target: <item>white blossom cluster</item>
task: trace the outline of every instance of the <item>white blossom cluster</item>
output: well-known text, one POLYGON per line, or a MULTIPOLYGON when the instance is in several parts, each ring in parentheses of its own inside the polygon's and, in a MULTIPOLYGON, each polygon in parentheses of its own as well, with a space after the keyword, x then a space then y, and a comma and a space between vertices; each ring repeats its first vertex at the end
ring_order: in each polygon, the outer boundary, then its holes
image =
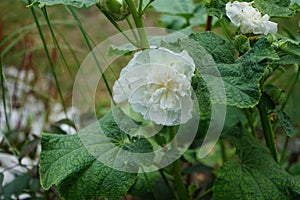
POLYGON ((164 48, 153 48, 135 53, 134 57, 122 71, 119 78, 115 83, 113 87, 114 95, 114 100, 117 104, 128 100, 128 101, 134 111, 141 114, 145 120, 150 120, 157 124, 167 125, 168 126, 181 124, 185 123, 192 118, 192 114, 191 114, 193 107, 191 79, 194 74, 195 66, 193 59, 188 54, 185 50, 180 53, 176 53, 164 48))
POLYGON ((247 3, 249 2, 241 2, 235 1, 232 3, 230 2, 226 4, 226 14, 233 24, 240 27, 240 31, 244 34, 250 33, 259 34, 263 34, 267 35, 269 33, 275 34, 277 31, 277 23, 276 23, 269 21, 270 17, 266 14, 262 16, 262 15, 257 9, 252 7, 253 2, 247 3))

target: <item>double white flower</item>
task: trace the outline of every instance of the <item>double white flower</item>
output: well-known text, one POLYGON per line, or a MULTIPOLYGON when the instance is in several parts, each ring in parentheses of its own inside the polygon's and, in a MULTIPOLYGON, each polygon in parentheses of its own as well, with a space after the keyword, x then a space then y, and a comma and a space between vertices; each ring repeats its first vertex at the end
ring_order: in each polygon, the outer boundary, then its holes
POLYGON ((153 48, 135 53, 134 57, 122 71, 119 78, 115 83, 113 87, 114 95, 114 100, 117 104, 128 100, 134 111, 142 114, 145 120, 150 120, 158 124, 171 126, 185 123, 193 117, 191 113, 194 105, 192 97, 192 92, 191 79, 194 74, 195 66, 193 60, 185 50, 180 53, 176 53, 164 48, 153 48))
POLYGON ((240 27, 241 32, 244 34, 250 33, 259 34, 263 34, 267 35, 269 33, 275 34, 277 31, 277 23, 276 23, 269 21, 270 17, 266 14, 262 16, 260 12, 255 8, 254 8, 250 5, 254 2, 247 3, 249 2, 241 2, 235 1, 232 3, 230 2, 226 4, 226 14, 233 24, 240 27))

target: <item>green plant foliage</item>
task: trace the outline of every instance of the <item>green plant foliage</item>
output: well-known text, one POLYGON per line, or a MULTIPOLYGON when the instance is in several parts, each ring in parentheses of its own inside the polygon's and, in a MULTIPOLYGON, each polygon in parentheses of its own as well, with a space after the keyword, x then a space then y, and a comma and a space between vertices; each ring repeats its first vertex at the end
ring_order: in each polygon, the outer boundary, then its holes
POLYGON ((161 14, 160 20, 165 26, 167 28, 173 30, 179 30, 187 24, 187 20, 183 17, 175 15, 173 15, 163 14, 162 16, 161 14))
POLYGON ((89 7, 98 3, 100 1, 98 0, 34 0, 33 3, 39 3, 39 5, 40 7, 56 5, 60 5, 60 4, 64 5, 68 5, 80 8, 85 7, 89 7))
POLYGON ((158 171, 153 171, 155 172, 146 173, 142 173, 138 174, 137 178, 135 183, 129 191, 129 193, 135 195, 139 195, 144 194, 148 192, 151 192, 158 180, 160 175, 158 171))
MULTIPOLYGON (((82 142, 78 135, 67 135, 43 134, 42 140, 41 169, 40 167, 41 181, 42 185, 45 189, 49 189, 53 185, 57 185, 62 196, 66 199, 90 199, 98 197, 106 197, 110 199, 118 199, 126 194, 130 187, 134 184, 137 177, 137 174, 123 172, 114 169, 105 165, 92 156, 82 142)), ((135 140, 125 144, 121 141, 128 137, 125 133, 120 130, 114 120, 112 113, 109 113, 98 122, 105 135, 125 149, 136 152, 147 152, 152 149, 151 145, 142 139, 135 139, 135 140)), ((82 131, 95 136, 99 130, 92 124, 84 129, 82 131)), ((104 144, 98 143, 98 147, 104 144)), ((121 111, 117 111, 119 115, 121 111)), ((99 125, 96 122, 96 127, 99 125)))
POLYGON ((267 14, 272 17, 291 17, 296 12, 291 8, 290 7, 290 0, 268 0, 270 1, 262 0, 254 0, 255 4, 254 4, 263 14, 267 14))
POLYGON ((4 186, 2 189, 3 194, 5 199, 10 199, 11 195, 15 195, 17 196, 21 194, 24 190, 29 188, 29 182, 31 178, 28 174, 26 174, 18 177, 13 181, 10 183, 4 186))
POLYGON ((227 41, 215 33, 213 32, 204 32, 200 33, 195 33, 191 34, 190 38, 196 41, 203 47, 207 50, 206 51, 212 55, 216 63, 233 63, 235 62, 235 58, 236 52, 231 43, 227 41))
POLYGON ((251 48, 249 39, 246 36, 242 35, 237 35, 234 40, 234 45, 237 51, 241 53, 243 53, 247 52, 251 48))
POLYGON ((206 6, 208 15, 213 16, 217 16, 215 17, 221 18, 226 14, 225 10, 225 6, 228 1, 229 3, 229 0, 208 0, 210 1, 206 1, 206 6))
POLYGON ((287 136, 292 137, 293 137, 295 133, 290 117, 284 112, 280 110, 277 110, 276 113, 278 117, 279 122, 283 130, 287 136))
POLYGON ((240 126, 236 126, 232 131, 229 136, 234 144, 237 148, 237 153, 239 156, 240 161, 228 161, 223 165, 218 173, 217 179, 214 186, 214 199, 219 200, 244 199, 254 199, 258 200, 269 199, 280 199, 284 200, 297 199, 300 197, 300 183, 299 179, 293 177, 285 171, 274 161, 267 148, 261 144, 258 140, 248 133, 242 132, 240 126))
POLYGON ((262 37, 257 41, 253 47, 237 60, 240 63, 246 64, 245 65, 249 63, 258 64, 266 64, 263 62, 270 61, 274 61, 279 60, 279 57, 271 43, 264 37, 262 37))
MULTIPOLYGON (((267 14, 272 17, 290 17, 294 15, 297 9, 297 7, 293 6, 290 5, 290 0, 267 0, 269 1, 263 0, 255 0, 254 3, 255 7, 257 7, 262 14, 267 14)), ((225 7, 226 3, 231 2, 228 0, 208 0, 206 4, 208 14, 216 17, 221 18, 226 15, 225 7)), ((242 2, 251 2, 251 0, 245 0, 242 2)))
POLYGON ((180 16, 192 15, 195 8, 195 5, 193 4, 193 0, 156 0, 151 4, 156 11, 162 13, 173 15, 182 15, 180 16))
MULTIPOLYGON (((193 58, 197 67, 208 68, 204 70, 209 70, 210 66, 215 63, 203 63, 203 57, 198 55, 205 55, 202 46, 215 58, 220 75, 222 78, 226 92, 227 100, 217 94, 221 93, 220 89, 223 88, 214 87, 209 89, 211 101, 215 103, 228 104, 226 105, 235 106, 241 108, 246 108, 253 107, 258 104, 261 94, 259 83, 264 74, 267 65, 265 62, 269 60, 278 60, 279 57, 266 38, 262 38, 256 42, 254 46, 242 56, 235 60, 234 59, 235 50, 230 45, 230 44, 220 37, 213 33, 207 32, 209 33, 192 34, 191 38, 195 39, 196 43, 188 40, 183 41, 182 44, 183 49, 186 49, 193 58)), ((201 79, 196 79, 202 75, 200 73, 196 74, 193 82, 201 82, 201 79)), ((216 81, 216 77, 212 76, 207 81, 211 81, 211 85, 216 81)), ((203 90, 199 94, 203 95, 203 90)), ((197 88, 193 87, 196 91, 197 94, 197 88)), ((215 76, 219 76, 216 73, 215 76)), ((203 69, 198 71, 203 71, 203 69)))

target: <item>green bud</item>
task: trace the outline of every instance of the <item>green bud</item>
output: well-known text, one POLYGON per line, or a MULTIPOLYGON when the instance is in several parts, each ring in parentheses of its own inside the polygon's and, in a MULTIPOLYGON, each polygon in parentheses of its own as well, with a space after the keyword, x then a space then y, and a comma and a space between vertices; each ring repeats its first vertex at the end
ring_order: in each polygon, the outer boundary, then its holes
POLYGON ((124 0, 100 0, 99 4, 102 11, 106 12, 116 21, 120 21, 124 19, 125 19, 126 16, 130 14, 130 12, 126 3, 124 0))
POLYGON ((246 36, 242 35, 239 35, 235 37, 234 44, 235 48, 240 52, 243 53, 247 52, 251 48, 249 40, 246 36))
POLYGON ((286 93, 281 89, 273 85, 266 85, 264 88, 264 89, 267 94, 271 99, 275 105, 283 105, 281 104, 285 103, 286 99, 286 93))

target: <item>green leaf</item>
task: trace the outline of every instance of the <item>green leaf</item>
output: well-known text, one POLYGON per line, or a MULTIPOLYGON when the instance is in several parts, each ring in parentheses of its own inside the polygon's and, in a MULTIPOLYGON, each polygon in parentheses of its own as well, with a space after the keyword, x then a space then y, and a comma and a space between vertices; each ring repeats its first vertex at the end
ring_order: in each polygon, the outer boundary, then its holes
POLYGON ((206 51, 212 55, 216 63, 231 63, 235 62, 235 58, 236 52, 231 43, 230 43, 216 34, 212 32, 204 32, 200 33, 194 33, 189 37, 191 38, 198 42, 202 47, 206 49, 206 51))
POLYGON ((270 154, 268 149, 252 136, 248 133, 243 133, 240 126, 236 126, 228 137, 230 137, 232 141, 237 148, 237 152, 239 156, 240 161, 229 161, 224 164, 219 171, 217 177, 214 187, 214 200, 251 199, 259 200, 272 199, 280 199, 282 200, 299 199, 300 195, 300 181, 289 174, 279 165, 274 160, 270 154))
POLYGON ((290 117, 284 112, 280 110, 276 110, 276 113, 278 117, 279 122, 283 130, 287 136, 292 137, 296 134, 295 133, 290 117))
POLYGON ((243 64, 247 65, 248 63, 259 64, 263 61, 275 61, 280 59, 277 53, 271 43, 264 37, 263 37, 259 39, 252 48, 241 57, 239 58, 238 62, 243 64))
POLYGON ((175 15, 187 16, 191 16, 192 15, 195 8, 195 5, 193 4, 193 0, 156 0, 151 4, 156 11, 159 12, 166 14, 175 15))
POLYGON ((161 14, 160 20, 164 25, 167 29, 175 30, 179 30, 187 24, 187 20, 184 17, 175 15, 163 14, 162 16, 161 14))
POLYGON ((255 0, 254 6, 258 8, 260 12, 264 13, 262 14, 267 14, 272 17, 289 17, 294 16, 292 15, 296 13, 295 12, 294 10, 290 8, 290 0, 267 0, 269 1, 263 0, 255 0))
POLYGON ((197 74, 192 78, 192 86, 195 92, 197 99, 199 107, 201 117, 204 117, 210 113, 211 109, 211 104, 209 91, 205 81, 204 80, 199 73, 195 73, 197 74))
POLYGON ((60 5, 60 4, 64 5, 68 5, 80 8, 85 7, 89 7, 93 5, 94 5, 100 1, 98 0, 34 0, 33 3, 39 3, 39 5, 40 7, 56 5, 60 5))
MULTIPOLYGON (((99 122, 90 125, 80 131, 85 135, 69 135, 43 134, 42 139, 42 148, 40 169, 41 179, 41 183, 44 189, 48 189, 53 185, 57 185, 62 196, 66 199, 91 199, 101 197, 106 197, 110 199, 118 199, 126 194, 130 187, 134 184, 137 174, 118 171, 107 166, 100 162, 90 153, 85 145, 83 145, 82 137, 88 137, 93 138, 93 146, 100 151, 105 143, 98 140, 100 134, 105 134, 115 145, 132 152, 148 152, 152 150, 150 143, 144 139, 131 138, 120 129, 114 119, 112 112, 103 117, 99 122), (99 126, 100 126, 103 133, 99 133, 99 126)), ((124 119, 125 115, 118 109, 114 109, 115 114, 124 119)), ((99 154, 105 154, 105 152, 99 152, 99 154)), ((122 121, 126 124, 127 120, 122 121)), ((129 164, 132 161, 128 159, 129 164)))
POLYGON ((108 56, 126 55, 138 49, 136 48, 138 47, 136 47, 130 43, 127 43, 127 44, 119 46, 113 45, 109 46, 109 47, 106 53, 107 55, 108 56))
POLYGON ((253 107, 258 104, 259 100, 261 96, 261 92, 259 86, 259 81, 263 74, 264 70, 264 66, 251 63, 251 64, 247 65, 243 65, 239 63, 234 64, 218 64, 218 68, 221 74, 221 76, 225 86, 227 100, 225 103, 224 99, 217 99, 217 101, 224 104, 227 103, 227 105, 234 106, 241 108, 246 108, 253 107))
MULTIPOLYGON (((223 40, 223 45, 220 44, 221 39, 217 39, 217 36, 213 36, 216 40, 207 40, 211 42, 204 43, 204 47, 213 57, 217 59, 217 62, 229 62, 227 63, 217 63, 217 67, 225 87, 226 95, 226 99, 222 93, 222 87, 211 87, 208 89, 211 102, 215 103, 226 104, 230 106, 235 106, 241 108, 245 108, 254 107, 259 101, 261 94, 259 83, 264 74, 268 60, 275 60, 279 59, 277 54, 266 38, 260 38, 252 48, 236 61, 233 61, 233 52, 232 48, 228 47, 227 43, 223 40), (234 63, 229 63, 230 60, 234 63), (225 54, 222 52, 228 52, 225 54), (226 57, 220 57, 221 55, 226 57)), ((182 45, 183 49, 187 50, 190 55, 194 60, 196 65, 196 72, 192 82, 193 87, 197 94, 206 96, 200 77, 204 75, 210 77, 204 80, 206 81, 205 85, 211 86, 216 84, 219 78, 218 73, 210 72, 214 69, 213 65, 215 65, 201 46, 202 44, 196 40, 196 43, 189 40, 183 40, 182 45), (207 74, 202 74, 199 72, 207 72, 207 74), (197 87, 194 87, 195 83, 197 87)), ((197 38, 194 34, 190 38, 197 38)))
POLYGON ((210 0, 206 1, 206 6, 208 15, 213 16, 217 16, 215 17, 221 18, 226 14, 225 10, 225 6, 228 1, 229 3, 229 0, 210 0))

